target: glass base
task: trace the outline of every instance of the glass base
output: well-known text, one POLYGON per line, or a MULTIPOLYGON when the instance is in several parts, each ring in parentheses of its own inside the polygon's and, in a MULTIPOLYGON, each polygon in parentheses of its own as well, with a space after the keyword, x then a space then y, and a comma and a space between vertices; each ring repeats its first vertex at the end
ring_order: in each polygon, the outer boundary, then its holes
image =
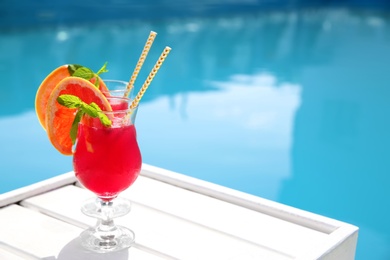
MULTIPOLYGON (((122 198, 118 197, 111 201, 106 203, 110 203, 110 206, 112 209, 110 218, 115 218, 123 216, 129 213, 131 209, 131 203, 129 200, 122 198)), ((100 219, 102 216, 102 211, 101 200, 98 198, 92 198, 85 201, 81 208, 81 210, 85 215, 96 218, 100 219)))
POLYGON ((99 226, 96 228, 90 228, 82 232, 80 236, 82 242, 82 246, 87 249, 99 253, 104 253, 117 251, 125 249, 130 247, 134 244, 135 236, 134 232, 126 227, 120 226, 115 226, 114 230, 107 231, 103 232, 99 230, 99 226))
POLYGON ((120 198, 116 198, 111 201, 104 201, 98 198, 99 199, 90 199, 85 202, 80 210, 86 215, 92 217, 97 218, 97 223, 95 227, 84 230, 80 235, 82 246, 87 249, 98 253, 102 253, 118 251, 129 247, 134 243, 135 235, 133 231, 123 226, 118 226, 114 224, 114 218, 126 215, 131 210, 131 204, 129 200, 120 198))

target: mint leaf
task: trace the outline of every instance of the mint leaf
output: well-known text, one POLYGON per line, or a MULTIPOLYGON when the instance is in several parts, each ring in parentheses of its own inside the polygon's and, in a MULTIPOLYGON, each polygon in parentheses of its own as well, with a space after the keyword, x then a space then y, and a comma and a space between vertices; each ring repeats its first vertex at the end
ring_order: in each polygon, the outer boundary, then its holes
POLYGON ((94 107, 97 111, 97 116, 100 120, 101 123, 106 127, 112 126, 111 125, 112 123, 110 119, 105 114, 100 111, 102 111, 98 105, 96 103, 92 102, 91 104, 90 102, 90 106, 94 107))
POLYGON ((91 80, 93 77, 95 80, 94 85, 96 86, 95 87, 99 88, 100 80, 98 75, 108 72, 107 68, 107 63, 106 61, 102 67, 101 67, 97 73, 95 73, 90 69, 81 65, 76 64, 72 64, 68 65, 68 71, 71 76, 78 77, 82 78, 86 80, 91 80))
POLYGON ((112 125, 112 123, 110 119, 105 114, 101 112, 98 112, 98 118, 99 118, 101 123, 106 127, 108 127, 112 125))
POLYGON ((98 112, 96 108, 92 106, 85 103, 83 104, 82 104, 81 108, 85 113, 94 118, 98 117, 98 112))
POLYGON ((77 136, 78 130, 78 125, 81 120, 83 115, 84 115, 84 111, 83 110, 79 110, 76 114, 70 130, 70 135, 72 142, 73 146, 75 144, 77 136))
POLYGON ((62 105, 68 108, 79 108, 83 102, 82 101, 81 99, 76 96, 72 95, 64 94, 57 97, 57 102, 62 105))
POLYGON ((81 65, 75 64, 69 64, 68 67, 68 71, 71 76, 79 77, 84 79, 89 80, 94 77, 95 73, 90 69, 81 65))
POLYGON ((83 67, 83 66, 76 64, 69 64, 68 67, 68 71, 71 76, 73 76, 74 72, 79 68, 83 67))
POLYGON ((95 75, 95 73, 90 69, 86 67, 80 67, 75 70, 72 76, 79 77, 88 80, 92 79, 95 75))
POLYGON ((99 70, 96 74, 99 75, 103 73, 105 73, 109 71, 106 69, 107 65, 107 62, 105 62, 103 66, 99 70))
POLYGON ((107 68, 106 70, 107 64, 107 62, 104 63, 104 64, 95 75, 95 82, 94 84, 98 89, 100 84, 100 79, 98 75, 100 75, 100 74, 108 72, 107 68))
POLYGON ((96 103, 92 102, 89 104, 89 105, 96 109, 98 111, 103 111, 101 109, 96 103))
POLYGON ((77 136, 78 129, 78 125, 84 115, 86 114, 94 118, 99 118, 101 123, 106 127, 110 127, 112 123, 110 119, 103 113, 101 109, 96 103, 92 102, 89 105, 81 100, 79 97, 72 95, 68 94, 65 94, 58 96, 57 101, 60 104, 68 108, 78 108, 78 112, 76 114, 71 126, 70 135, 73 145, 75 143, 77 136))

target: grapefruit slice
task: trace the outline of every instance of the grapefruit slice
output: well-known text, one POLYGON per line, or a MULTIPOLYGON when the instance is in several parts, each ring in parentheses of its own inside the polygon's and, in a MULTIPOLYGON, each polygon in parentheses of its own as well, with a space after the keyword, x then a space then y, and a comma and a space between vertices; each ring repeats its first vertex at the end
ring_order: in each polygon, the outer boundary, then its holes
POLYGON ((72 155, 72 141, 70 135, 70 130, 77 111, 76 109, 71 109, 60 105, 57 101, 57 97, 64 94, 69 94, 77 96, 84 102, 88 104, 92 102, 96 103, 103 111, 113 111, 107 99, 100 90, 95 87, 90 81, 81 78, 69 76, 61 80, 53 90, 47 100, 47 103, 45 111, 45 125, 48 136, 53 146, 61 153, 65 155, 72 155))
POLYGON ((39 121, 43 128, 46 129, 45 124, 46 108, 48 99, 52 91, 61 80, 65 78, 70 76, 67 66, 68 65, 64 65, 57 68, 50 73, 44 80, 41 84, 37 91, 35 101, 35 110, 39 121))
MULTIPOLYGON (((65 78, 71 76, 68 67, 70 65, 62 65, 51 72, 42 82, 40 86, 37 91, 35 101, 35 108, 38 119, 43 128, 46 129, 45 121, 46 113, 46 108, 49 96, 58 83, 65 78)), ((103 80, 99 77, 99 89, 104 92, 108 92, 108 89, 105 84, 103 80)), ((93 77, 90 81, 93 83, 97 80, 93 77)))

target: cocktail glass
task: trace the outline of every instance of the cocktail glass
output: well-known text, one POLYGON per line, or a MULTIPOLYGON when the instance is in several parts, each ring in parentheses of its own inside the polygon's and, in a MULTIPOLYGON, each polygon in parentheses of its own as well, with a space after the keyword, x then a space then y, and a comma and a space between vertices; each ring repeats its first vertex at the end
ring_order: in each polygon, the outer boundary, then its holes
POLYGON ((104 94, 108 96, 122 97, 126 96, 130 98, 131 99, 133 99, 134 88, 131 88, 127 96, 126 94, 128 90, 127 88, 128 82, 123 81, 119 80, 108 79, 104 79, 104 82, 108 90, 109 91, 103 91, 103 95, 104 94))
POLYGON ((120 193, 132 185, 137 178, 141 169, 142 160, 136 137, 136 130, 134 125, 137 109, 129 110, 130 99, 112 96, 107 98, 114 111, 110 112, 102 111, 113 122, 110 127, 103 126, 99 119, 84 116, 78 126, 78 136, 74 152, 73 161, 74 170, 77 178, 84 187, 96 194, 98 198, 86 201, 82 208, 82 212, 89 216, 97 218, 97 224, 81 233, 80 237, 83 246, 89 250, 101 253, 115 251, 130 247, 134 242, 135 237, 134 232, 126 227, 115 225, 113 219, 126 214, 130 211, 130 201, 117 197, 120 193))

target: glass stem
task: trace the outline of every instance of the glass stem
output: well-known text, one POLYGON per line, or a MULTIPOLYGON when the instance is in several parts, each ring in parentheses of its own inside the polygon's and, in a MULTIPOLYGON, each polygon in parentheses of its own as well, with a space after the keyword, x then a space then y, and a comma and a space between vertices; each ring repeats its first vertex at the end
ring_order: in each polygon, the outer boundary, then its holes
POLYGON ((101 239, 106 240, 107 246, 112 246, 112 241, 115 237, 117 234, 117 227, 114 223, 113 216, 113 212, 112 201, 106 201, 100 200, 101 211, 101 215, 97 222, 96 229, 100 234, 101 239))
POLYGON ((111 201, 104 201, 100 199, 99 198, 101 209, 101 220, 104 221, 108 221, 106 222, 112 221, 113 213, 113 206, 112 208, 113 202, 111 201))

